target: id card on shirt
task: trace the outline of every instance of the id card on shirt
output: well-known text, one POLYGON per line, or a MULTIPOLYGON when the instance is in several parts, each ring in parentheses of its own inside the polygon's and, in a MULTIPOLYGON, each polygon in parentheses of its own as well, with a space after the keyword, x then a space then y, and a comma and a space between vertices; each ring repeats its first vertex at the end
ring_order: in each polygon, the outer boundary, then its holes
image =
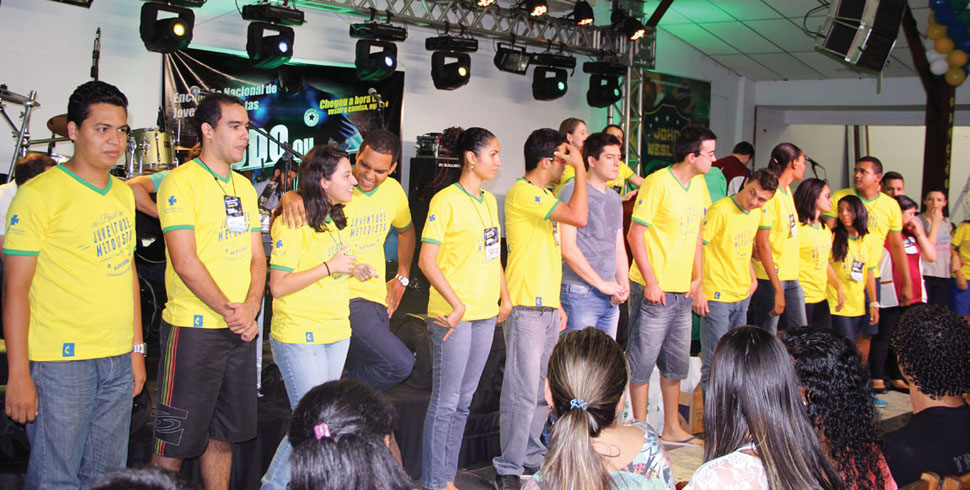
POLYGON ((226 220, 229 231, 239 233, 246 232, 248 231, 240 197, 234 196, 225 196, 224 198, 226 213, 226 220))
POLYGON ((792 238, 796 237, 797 231, 797 220, 794 214, 789 214, 789 219, 790 237, 792 238))
POLYGON ((500 258, 500 241, 497 227, 489 227, 484 230, 484 240, 486 260, 489 261, 500 258))
POLYGON ((863 262, 854 259, 851 265, 851 269, 850 276, 851 280, 858 282, 862 282, 864 278, 863 277, 863 269, 864 265, 863 262))
POLYGON ((914 255, 920 252, 919 251, 916 245, 916 239, 913 237, 905 237, 903 240, 904 250, 907 255, 914 255))

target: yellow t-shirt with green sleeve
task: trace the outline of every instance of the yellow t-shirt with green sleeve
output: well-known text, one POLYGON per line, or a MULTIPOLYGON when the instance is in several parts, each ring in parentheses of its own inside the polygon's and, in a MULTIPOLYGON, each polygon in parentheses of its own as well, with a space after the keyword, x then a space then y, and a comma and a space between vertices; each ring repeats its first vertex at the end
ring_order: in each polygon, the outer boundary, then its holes
MULTIPOLYGON (((196 254, 216 284, 230 302, 245 302, 251 281, 252 233, 260 233, 261 227, 255 190, 247 178, 233 171, 225 179, 219 176, 197 159, 173 169, 163 180, 157 192, 157 204, 163 233, 174 230, 193 230, 196 246, 196 254), (241 199, 244 232, 230 231, 228 226, 226 196, 235 196, 241 199)), ((209 307, 193 293, 177 274, 172 266, 170 251, 166 247, 167 267, 164 275, 168 298, 162 318, 171 325, 185 327, 214 328, 227 328, 223 316, 209 307)), ((256 250, 261 255, 265 252, 256 250)))
MULTIPOLYGON (((494 318, 498 313, 498 303, 501 291, 501 263, 498 257, 489 259, 486 255, 485 236, 486 229, 495 228, 495 239, 501 236, 501 232, 496 200, 491 193, 482 190, 479 196, 473 196, 456 183, 437 192, 429 204, 429 212, 422 234, 421 241, 440 245, 436 262, 450 285, 465 306, 464 322, 494 318)), ((451 314, 452 307, 433 286, 429 293, 428 315, 432 317, 451 314)))
POLYGON ((962 263, 961 271, 965 278, 970 278, 970 222, 961 222, 957 227, 952 237, 951 242, 952 247, 955 248, 962 263))
POLYGON ((513 306, 526 306, 559 308, 562 273, 562 259, 558 224, 550 219, 552 212, 560 203, 549 190, 535 185, 523 178, 518 178, 505 196, 505 227, 509 252, 505 274, 513 306))
MULTIPOLYGON (((617 178, 606 182, 607 188, 621 188, 621 195, 625 190, 626 183, 634 174, 633 170, 623 162, 621 162, 619 169, 617 178)), ((557 196, 564 185, 575 178, 575 170, 571 165, 566 165, 559 182, 553 189, 553 194, 557 196)))
POLYGON ((831 315, 854 317, 865 315, 867 311, 865 300, 865 290, 867 273, 871 271, 875 273, 878 263, 872 262, 872 246, 871 241, 878 238, 868 234, 862 238, 849 238, 846 257, 843 261, 835 262, 830 253, 829 260, 843 289, 845 296, 845 303, 841 311, 835 311, 838 304, 838 291, 830 285, 826 285, 826 295, 831 315), (854 268, 858 279, 852 278, 854 268))
MULTIPOLYGON (((349 316, 350 284, 358 281, 347 274, 331 274, 300 290, 273 299, 272 337, 279 342, 295 344, 329 344, 348 338, 351 334, 349 316)), ((349 243, 348 226, 341 230, 328 218, 325 224, 327 230, 318 232, 306 224, 297 229, 291 229, 278 220, 273 224, 271 231, 273 247, 270 260, 270 268, 292 273, 308 270, 329 260, 349 243)))
POLYGON ((708 300, 729 303, 737 302, 746 298, 751 285, 750 264, 754 243, 754 239, 760 220, 760 209, 745 212, 738 204, 732 195, 719 200, 707 210, 702 229, 703 253, 703 272, 702 285, 705 296, 708 300))
POLYGON ((832 242, 832 232, 822 224, 816 225, 801 223, 798 230, 799 248, 799 273, 798 278, 805 295, 805 301, 809 304, 818 303, 826 299, 827 269, 832 242))
POLYGON ((38 259, 28 294, 29 307, 28 358, 32 361, 59 361, 92 359, 131 353, 133 337, 134 307, 132 258, 135 244, 134 223, 134 195, 125 183, 112 176, 104 189, 96 188, 61 164, 20 186, 9 207, 3 250, 7 256, 32 256, 38 259))
POLYGON ((385 260, 384 245, 390 228, 404 229, 411 226, 411 216, 406 194, 398 181, 389 177, 369 193, 362 191, 359 187, 355 187, 351 201, 347 203, 344 210, 347 221, 348 242, 352 253, 356 256, 358 263, 371 265, 379 275, 364 282, 355 280, 350 282, 350 298, 360 298, 386 306, 387 287, 384 280, 385 260))
MULTIPOLYGON (((790 281, 798 279, 799 269, 799 243, 797 235, 798 217, 792 194, 787 185, 784 189, 778 188, 772 199, 764 205, 759 229, 769 229, 769 244, 776 271, 780 281, 790 281)), ((754 267, 757 278, 767 280, 768 276, 760 260, 754 259, 754 267)))
MULTIPOLYGON (((684 186, 669 167, 647 176, 640 188, 632 215, 632 220, 646 227, 644 238, 647 258, 662 291, 676 293, 683 293, 689 290, 697 240, 706 208, 712 204, 703 174, 696 175, 684 186)), ((645 286, 645 281, 635 261, 630 268, 630 280, 645 286)))
MULTIPOLYGON (((821 215, 827 218, 835 218, 838 211, 838 203, 841 198, 850 194, 857 195, 863 202, 868 214, 868 233, 877 238, 872 240, 874 263, 879 264, 882 257, 885 242, 889 232, 902 232, 902 226, 901 212, 897 200, 881 192, 874 198, 870 200, 863 199, 854 188, 840 190, 832 194, 832 207, 830 211, 821 215)), ((880 278, 880 271, 878 266, 875 271, 875 277, 880 278)))

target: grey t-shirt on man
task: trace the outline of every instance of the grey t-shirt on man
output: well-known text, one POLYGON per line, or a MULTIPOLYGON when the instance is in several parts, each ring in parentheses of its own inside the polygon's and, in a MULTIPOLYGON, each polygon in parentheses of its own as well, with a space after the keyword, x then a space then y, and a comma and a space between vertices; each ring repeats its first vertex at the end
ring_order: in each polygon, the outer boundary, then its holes
MULTIPOLYGON (((588 218, 586 226, 577 229, 577 245, 589 264, 599 275, 605 281, 615 280, 616 268, 616 235, 622 226, 622 204, 620 196, 614 191, 608 188, 601 192, 587 182, 588 194, 588 218)), ((564 260, 562 279, 562 284, 591 286, 572 270, 564 260)), ((565 203, 569 202, 574 191, 575 180, 567 183, 560 191, 558 198, 565 203)))

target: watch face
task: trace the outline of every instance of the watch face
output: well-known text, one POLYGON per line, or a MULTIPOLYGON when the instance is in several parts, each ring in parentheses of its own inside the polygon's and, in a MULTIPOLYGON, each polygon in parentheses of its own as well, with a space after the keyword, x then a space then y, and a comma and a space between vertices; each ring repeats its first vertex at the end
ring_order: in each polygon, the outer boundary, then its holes
POLYGON ((400 283, 405 287, 407 287, 409 284, 409 279, 403 276, 398 275, 397 278, 400 283))

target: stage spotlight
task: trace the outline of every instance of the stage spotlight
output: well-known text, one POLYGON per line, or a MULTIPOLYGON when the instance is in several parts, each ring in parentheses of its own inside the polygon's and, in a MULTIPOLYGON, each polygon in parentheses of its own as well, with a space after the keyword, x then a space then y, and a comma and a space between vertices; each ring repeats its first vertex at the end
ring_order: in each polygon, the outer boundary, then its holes
POLYGON ((496 0, 477 0, 477 6, 481 8, 484 8, 492 5, 496 3, 496 0))
POLYGON ((247 52, 255 67, 271 69, 276 68, 290 60, 293 54, 294 32, 292 28, 284 26, 278 26, 263 22, 251 22, 248 27, 247 46, 247 52))
POLYGON ((362 81, 372 81, 381 80, 388 77, 396 70, 397 62, 397 46, 392 42, 367 39, 357 41, 355 64, 357 78, 362 81))
POLYGON ((632 17, 627 17, 623 22, 621 28, 625 35, 631 40, 637 40, 643 38, 646 32, 645 28, 641 22, 632 17))
POLYGON ((525 0, 526 8, 530 16, 535 17, 540 17, 546 15, 548 12, 548 6, 546 0, 525 0))
POLYGON ((590 85, 586 95, 588 106, 599 108, 607 107, 619 101, 622 97, 622 90, 620 86, 620 79, 614 76, 599 74, 593 74, 590 79, 590 85))
POLYGON ((497 68, 502 71, 524 75, 527 71, 531 60, 531 56, 525 49, 502 43, 499 43, 494 59, 494 63, 497 68))
POLYGON ((578 0, 576 3, 572 13, 572 17, 577 25, 583 26, 588 25, 592 25, 594 22, 594 14, 593 9, 589 3, 585 0, 578 0))
POLYGON ((140 36, 145 46, 149 51, 165 53, 170 53, 188 46, 192 38, 194 19, 194 12, 188 9, 159 3, 150 2, 143 5, 141 11, 140 36), (158 19, 159 12, 164 12, 175 16, 162 19, 158 19))
POLYGON ((537 100, 554 100, 563 96, 566 92, 568 88, 567 80, 568 76, 566 69, 546 66, 537 66, 534 70, 534 77, 532 85, 532 89, 533 97, 537 100))
POLYGON ((437 51, 432 54, 432 67, 431 74, 435 88, 441 90, 453 90, 458 88, 467 84, 470 78, 470 56, 466 53, 443 51, 437 51))

